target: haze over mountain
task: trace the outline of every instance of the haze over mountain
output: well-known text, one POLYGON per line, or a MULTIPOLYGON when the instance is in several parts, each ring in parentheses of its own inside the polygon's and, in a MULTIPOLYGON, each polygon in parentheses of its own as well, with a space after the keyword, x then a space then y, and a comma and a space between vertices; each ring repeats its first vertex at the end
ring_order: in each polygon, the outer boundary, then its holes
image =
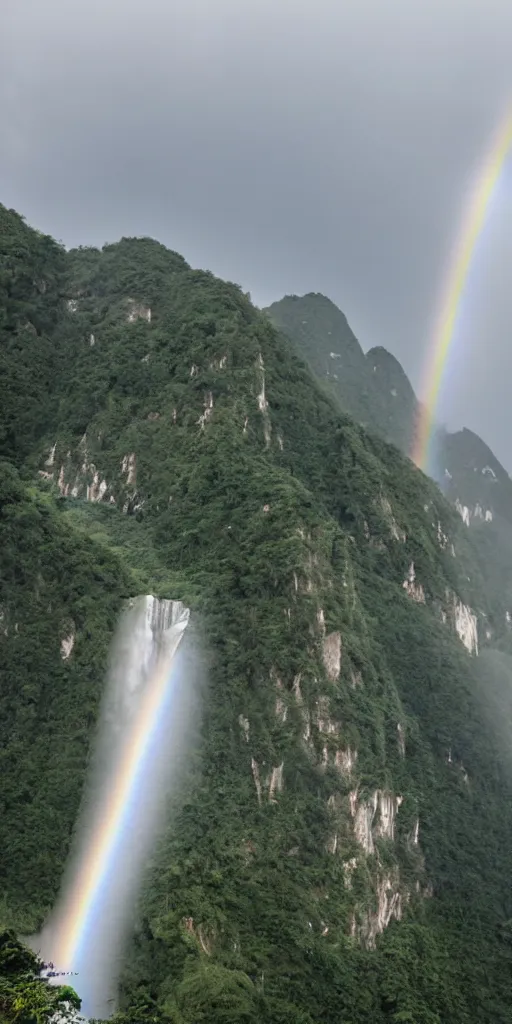
MULTIPOLYGON (((505 0, 352 0, 304 0, 296 6, 281 0, 190 0, 177 6, 164 0, 45 0, 4 4, 0 38, 1 201, 25 212, 33 224, 71 246, 112 242, 122 235, 151 235, 186 255, 192 265, 204 267, 249 289, 258 306, 265 306, 285 294, 322 291, 344 311, 365 347, 383 346, 400 360, 418 394, 423 394, 422 366, 434 338, 437 313, 459 232, 467 192, 511 99, 512 6, 505 0)), ((483 437, 510 472, 507 438, 512 428, 508 388, 512 377, 511 310, 507 267, 512 263, 512 195, 506 170, 476 256, 456 332, 440 415, 451 431, 466 424, 483 437)))
MULTIPOLYGON (((364 354, 343 313, 327 298, 320 294, 311 293, 304 296, 288 296, 264 310, 273 324, 288 336, 318 379, 336 399, 340 406, 365 426, 399 447, 406 454, 411 454, 420 405, 405 372, 394 356, 381 347, 375 347, 364 354)), ((451 433, 438 427, 436 441, 437 480, 443 491, 454 503, 468 526, 473 519, 491 521, 497 515, 512 526, 512 482, 508 474, 485 443, 468 428, 451 433)))
MULTIPOLYGON (((0 593, 2 681, 0 696, 0 925, 25 936, 38 930, 54 904, 78 809, 110 642, 125 600, 144 593, 183 601, 202 627, 209 676, 199 755, 187 764, 185 805, 171 813, 161 846, 148 868, 125 964, 119 1023, 320 1024, 412 1021, 426 1024, 508 1021, 512 1002, 511 896, 512 772, 511 748, 512 560, 500 528, 508 508, 480 521, 471 502, 471 529, 435 484, 379 433, 378 410, 388 436, 403 437, 413 401, 403 373, 381 350, 365 358, 340 311, 318 296, 322 327, 337 331, 334 357, 313 349, 319 381, 293 344, 237 286, 191 268, 182 256, 149 238, 127 238, 106 247, 66 250, 26 225, 17 213, 0 206, 0 593), (358 410, 341 410, 342 384, 358 410)), ((11 931, 0 936, 0 1006, 8 1021, 47 990, 32 979, 36 968, 11 931)), ((489 452, 481 452, 503 493, 508 485, 489 452)), ((491 489, 490 473, 474 475, 491 489)))

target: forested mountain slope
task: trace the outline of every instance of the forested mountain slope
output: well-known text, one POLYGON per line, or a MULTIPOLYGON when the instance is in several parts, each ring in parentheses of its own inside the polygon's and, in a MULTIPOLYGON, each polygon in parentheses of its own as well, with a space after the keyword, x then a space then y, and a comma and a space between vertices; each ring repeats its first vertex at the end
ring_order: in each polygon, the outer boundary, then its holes
POLYGON ((7 379, 18 387, 18 366, 39 397, 27 427, 22 402, 10 405, 2 474, 1 595, 6 625, 0 644, 9 669, 1 695, 0 747, 11 813, 1 817, 3 924, 36 929, 55 895, 75 813, 112 631, 123 597, 147 591, 186 601, 203 630, 209 673, 200 754, 189 766, 186 803, 164 836, 141 898, 140 927, 129 951, 122 1000, 127 1020, 337 1024, 341 1021, 492 1022, 509 1020, 511 1000, 510 898, 512 783, 491 716, 483 714, 478 651, 497 642, 489 622, 506 623, 501 594, 487 589, 469 531, 438 489, 397 451, 340 412, 284 338, 234 285, 221 282, 150 239, 124 239, 116 245, 64 253, 3 210, 2 277, 7 315, 0 323, 0 341, 7 379), (43 242, 59 271, 39 294, 51 313, 42 323, 32 313, 35 252, 43 242), (44 370, 31 363, 39 338, 44 370))
POLYGON ((292 340, 295 348, 327 390, 337 399, 343 409, 369 429, 406 452, 409 448, 417 409, 417 399, 405 373, 396 359, 381 347, 374 348, 365 354, 349 325, 345 316, 328 298, 318 293, 310 293, 301 297, 293 295, 287 296, 264 310, 271 322, 292 340))
MULTIPOLYGON (((398 361, 382 347, 372 348, 364 355, 344 316, 330 300, 318 293, 301 296, 287 296, 264 311, 276 328, 285 334, 306 361, 321 384, 332 394, 339 406, 380 436, 396 445, 406 454, 410 453, 420 406, 409 381, 398 361)), ((472 431, 465 429, 451 433, 439 427, 434 442, 437 482, 472 533, 472 548, 479 567, 481 594, 485 593, 490 616, 483 635, 502 651, 512 651, 512 480, 485 443, 472 431)))
MULTIPOLYGON (((338 401, 341 407, 370 429, 396 445, 406 454, 410 453, 420 404, 399 361, 382 347, 374 347, 365 354, 351 330, 343 313, 327 298, 320 294, 308 294, 301 297, 293 295, 274 303, 264 311, 276 328, 286 334, 317 377, 338 401)), ((466 522, 485 518, 485 512, 499 515, 512 523, 512 480, 484 442, 472 431, 465 429, 451 433, 439 428, 437 436, 438 481, 444 492, 457 507, 466 522)))

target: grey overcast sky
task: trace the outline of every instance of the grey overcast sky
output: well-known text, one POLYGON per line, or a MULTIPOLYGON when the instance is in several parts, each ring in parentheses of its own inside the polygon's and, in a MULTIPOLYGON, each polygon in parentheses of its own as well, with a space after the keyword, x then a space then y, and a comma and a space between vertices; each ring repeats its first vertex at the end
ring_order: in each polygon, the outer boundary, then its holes
MULTIPOLYGON (((452 242, 457 234, 464 194, 512 95, 512 0, 181 0, 18 0, 3 4, 0 16, 0 201, 24 213, 29 222, 69 244, 102 244, 124 235, 150 234, 182 253, 189 262, 240 283, 260 306, 290 292, 323 291, 342 308, 365 349, 380 343, 397 355, 418 390, 452 242)), ((442 403, 442 417, 450 427, 469 425, 486 439, 508 468, 512 470, 512 340, 510 326, 512 315, 512 167, 505 176, 472 272, 442 403)))

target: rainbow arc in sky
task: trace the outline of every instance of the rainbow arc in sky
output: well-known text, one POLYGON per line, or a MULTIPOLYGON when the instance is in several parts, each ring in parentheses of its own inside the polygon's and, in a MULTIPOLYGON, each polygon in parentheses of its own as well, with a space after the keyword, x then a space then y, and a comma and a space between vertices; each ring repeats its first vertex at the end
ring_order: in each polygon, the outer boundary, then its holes
POLYGON ((472 189, 461 220, 461 226, 443 291, 440 311, 431 343, 429 347, 423 373, 423 385, 420 389, 421 405, 417 421, 412 454, 413 461, 425 472, 432 471, 433 455, 432 451, 436 425, 435 418, 451 352, 456 336, 461 307, 475 253, 491 207, 501 175, 512 145, 512 108, 509 108, 496 133, 472 189))

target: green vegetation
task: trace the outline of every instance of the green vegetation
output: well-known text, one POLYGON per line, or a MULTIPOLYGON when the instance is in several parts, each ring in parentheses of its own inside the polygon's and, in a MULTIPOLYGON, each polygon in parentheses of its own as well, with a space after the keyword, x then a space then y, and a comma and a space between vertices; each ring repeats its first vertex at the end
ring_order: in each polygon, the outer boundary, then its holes
POLYGON ((45 980, 38 978, 41 965, 36 956, 19 942, 13 932, 5 931, 0 934, 0 1019, 3 1024, 45 1024, 53 1014, 60 1013, 64 1020, 68 1009, 80 1009, 80 999, 70 986, 51 987, 45 980))
POLYGON ((73 532, 51 498, 23 486, 15 469, 9 463, 0 463, 0 532, 1 536, 0 639, 2 678, 0 698, 0 772, 2 779, 0 795, 0 884, 4 901, 3 924, 10 923, 29 933, 51 908, 78 807, 81 785, 103 680, 106 653, 123 597, 130 596, 133 583, 112 552, 73 532), (61 642, 74 643, 68 659, 62 657, 61 642))
POLYGON ((417 400, 406 375, 397 360, 381 347, 374 348, 365 354, 350 328, 344 314, 326 297, 316 292, 301 297, 293 295, 274 303, 264 311, 274 326, 291 340, 298 353, 305 361, 324 389, 333 396, 341 408, 370 430, 394 444, 404 452, 409 452, 417 408, 417 400))
MULTIPOLYGON (((286 296, 263 311, 272 323, 289 338, 298 354, 306 361, 318 381, 334 398, 338 405, 370 430, 395 445, 406 454, 410 453, 420 404, 400 363, 383 347, 374 347, 365 354, 351 330, 343 313, 327 298, 319 293, 301 296, 286 296)), ((469 508, 471 513, 489 510, 512 524, 512 481, 486 444, 468 428, 451 433, 438 426, 433 447, 436 451, 438 482, 449 499, 469 508)))
MULTIPOLYGON (((2 650, 7 670, 1 692, 0 751, 4 807, 0 816, 2 918, 22 935, 40 926, 57 893, 80 795, 112 631, 124 597, 146 591, 187 601, 204 634, 209 680, 202 723, 200 757, 190 758, 185 799, 164 828, 140 901, 138 925, 127 953, 116 1024, 252 1022, 256 1024, 391 1024, 495 1024, 510 1019, 512 899, 509 892, 512 777, 497 742, 494 715, 482 713, 482 676, 456 633, 456 604, 475 610, 481 623, 504 616, 504 596, 492 580, 459 515, 400 452, 344 414, 283 337, 236 286, 189 268, 182 258, 149 239, 123 239, 118 245, 57 254, 64 267, 44 292, 54 319, 43 327, 53 344, 40 404, 24 445, 18 448, 15 404, 0 480, 2 650)), ((31 318, 29 283, 11 315, 10 334, 31 318)), ((13 213, 2 217, 27 236, 28 253, 41 242, 13 213)), ((5 356, 8 378, 17 381, 18 349, 5 356)), ((32 365, 28 347, 20 364, 32 365)))

